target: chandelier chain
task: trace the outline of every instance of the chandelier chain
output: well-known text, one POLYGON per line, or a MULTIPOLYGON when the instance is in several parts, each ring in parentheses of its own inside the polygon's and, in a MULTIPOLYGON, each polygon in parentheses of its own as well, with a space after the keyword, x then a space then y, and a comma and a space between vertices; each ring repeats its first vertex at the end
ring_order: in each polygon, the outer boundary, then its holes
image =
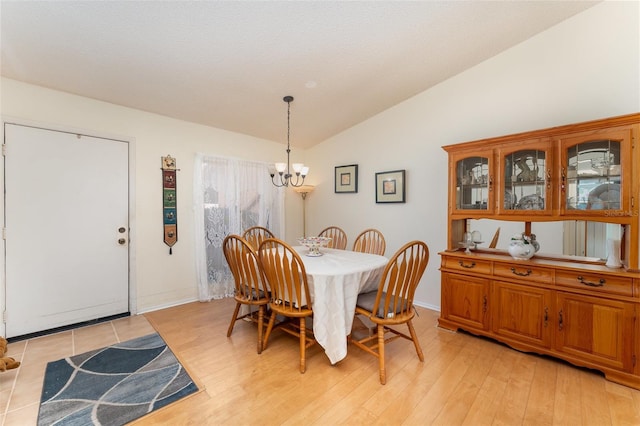
POLYGON ((289 155, 290 149, 290 113, 291 101, 287 102, 288 106, 287 113, 287 152, 289 155))
POLYGON ((276 180, 276 172, 274 171, 270 172, 270 177, 271 175, 273 185, 277 187, 286 187, 290 186, 295 187, 299 187, 303 185, 308 171, 308 168, 301 164, 295 169, 296 165, 294 163, 295 183, 291 172, 290 155, 290 116, 291 102, 295 99, 291 96, 286 96, 282 99, 288 104, 287 111, 287 162, 284 170, 280 169, 276 171, 280 179, 276 180))

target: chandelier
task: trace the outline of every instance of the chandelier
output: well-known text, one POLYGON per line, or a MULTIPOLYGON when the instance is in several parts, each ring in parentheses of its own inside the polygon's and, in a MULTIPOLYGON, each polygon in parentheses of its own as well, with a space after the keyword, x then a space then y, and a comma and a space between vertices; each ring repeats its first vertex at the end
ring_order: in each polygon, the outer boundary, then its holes
POLYGON ((302 186, 305 178, 308 174, 309 168, 304 166, 302 163, 296 163, 290 164, 290 108, 291 102, 295 99, 291 96, 286 96, 282 99, 288 104, 287 111, 287 163, 275 163, 275 171, 271 170, 270 175, 272 179, 272 183, 277 187, 288 187, 286 186, 298 187, 302 186), (276 179, 276 171, 279 177, 276 179), (294 174, 291 173, 291 169, 293 169, 294 174))

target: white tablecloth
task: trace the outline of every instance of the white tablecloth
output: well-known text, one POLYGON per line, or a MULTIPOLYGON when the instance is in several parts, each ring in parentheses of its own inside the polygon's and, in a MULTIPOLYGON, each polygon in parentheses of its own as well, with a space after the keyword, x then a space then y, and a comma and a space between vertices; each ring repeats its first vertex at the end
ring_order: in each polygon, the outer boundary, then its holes
POLYGON ((313 329, 316 340, 324 349, 332 364, 336 363, 344 358, 347 353, 347 337, 351 331, 358 294, 376 289, 378 285, 380 276, 389 259, 382 256, 343 250, 325 248, 320 250, 324 256, 314 257, 306 256, 308 249, 302 246, 297 246, 293 248, 300 254, 306 269, 314 314, 313 323, 313 329))

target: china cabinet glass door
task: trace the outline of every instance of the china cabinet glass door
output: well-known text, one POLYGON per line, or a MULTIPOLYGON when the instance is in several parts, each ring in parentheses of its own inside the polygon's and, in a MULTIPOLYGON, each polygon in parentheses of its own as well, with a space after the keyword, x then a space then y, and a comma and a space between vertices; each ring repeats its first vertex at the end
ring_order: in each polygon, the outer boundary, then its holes
POLYGON ((618 132, 619 134, 605 135, 601 137, 581 138, 575 138, 565 141, 561 173, 562 203, 561 207, 564 212, 575 214, 596 215, 611 214, 611 211, 627 210, 628 198, 625 197, 625 186, 630 184, 625 178, 625 164, 630 155, 629 148, 629 139, 625 140, 625 132, 618 132))
POLYGON ((546 146, 541 145, 539 149, 525 149, 512 152, 501 151, 500 158, 502 168, 501 173, 503 192, 499 195, 503 198, 499 204, 500 214, 534 214, 545 214, 551 212, 551 154, 546 146))
POLYGON ((453 200, 454 211, 468 211, 472 214, 475 212, 483 214, 493 209, 493 203, 491 199, 491 195, 493 180, 490 172, 491 168, 491 157, 479 155, 472 155, 454 160, 455 174, 455 200, 453 200))

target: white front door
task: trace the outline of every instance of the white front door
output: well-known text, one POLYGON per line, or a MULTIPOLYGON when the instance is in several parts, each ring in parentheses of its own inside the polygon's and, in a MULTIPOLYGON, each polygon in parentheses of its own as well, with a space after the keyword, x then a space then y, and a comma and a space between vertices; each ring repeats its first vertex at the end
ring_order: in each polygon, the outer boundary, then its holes
POLYGON ((5 123, 5 237, 6 337, 13 337, 122 313, 129 312, 128 193, 128 142, 5 123))

